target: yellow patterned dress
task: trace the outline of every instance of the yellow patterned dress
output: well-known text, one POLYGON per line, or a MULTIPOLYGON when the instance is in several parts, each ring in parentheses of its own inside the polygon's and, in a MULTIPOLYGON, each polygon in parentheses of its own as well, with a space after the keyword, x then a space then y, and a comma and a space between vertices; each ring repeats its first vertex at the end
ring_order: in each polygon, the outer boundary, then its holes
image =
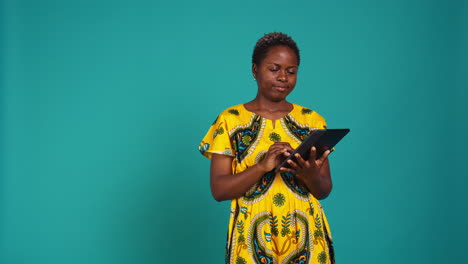
MULTIPOLYGON (((253 186, 242 197, 232 200, 226 251, 226 263, 244 264, 249 263, 334 263, 332 246, 328 223, 320 203, 306 188, 296 181, 294 173, 277 173, 269 172, 262 177, 260 181, 253 186)), ((307 108, 293 104, 293 110, 287 115, 275 121, 267 119, 247 110, 242 104, 228 108, 219 115, 200 144, 199 149, 204 156, 211 158, 212 153, 228 155, 233 157, 232 170, 233 174, 241 172, 262 160, 270 146, 275 142, 288 142, 295 149, 308 135, 311 130, 325 128, 326 124, 324 118, 315 112, 307 108)))

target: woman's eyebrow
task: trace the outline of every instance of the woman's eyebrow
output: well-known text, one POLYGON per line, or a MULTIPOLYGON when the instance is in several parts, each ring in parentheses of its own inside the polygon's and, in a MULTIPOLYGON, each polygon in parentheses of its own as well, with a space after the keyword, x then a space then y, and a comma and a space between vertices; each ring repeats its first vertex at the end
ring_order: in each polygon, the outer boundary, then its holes
MULTIPOLYGON (((280 66, 279 67, 282 65, 272 62, 268 62, 265 64, 272 64, 276 66, 280 66)), ((294 66, 289 66, 286 68, 298 68, 298 66, 296 65, 292 65, 294 66)))

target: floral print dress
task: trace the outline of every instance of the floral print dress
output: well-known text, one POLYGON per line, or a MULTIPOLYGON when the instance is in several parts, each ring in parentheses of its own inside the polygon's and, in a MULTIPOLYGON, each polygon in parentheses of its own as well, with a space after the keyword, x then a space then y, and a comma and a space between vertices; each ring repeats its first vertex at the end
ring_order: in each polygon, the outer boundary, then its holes
MULTIPOLYGON (((244 264, 249 263, 334 263, 331 232, 320 202, 302 185, 297 181, 293 173, 275 173, 273 171, 266 174, 241 197, 232 200, 226 248, 226 263, 244 264)), ((249 111, 242 105, 233 106, 227 109, 220 114, 210 128, 199 146, 200 153, 211 159, 212 153, 233 156, 232 173, 236 174, 256 164, 262 160, 270 147, 274 142, 289 142, 294 149, 307 137, 311 130, 327 128, 324 118, 310 109, 294 104, 293 109, 289 114, 278 120, 270 120, 249 111)))

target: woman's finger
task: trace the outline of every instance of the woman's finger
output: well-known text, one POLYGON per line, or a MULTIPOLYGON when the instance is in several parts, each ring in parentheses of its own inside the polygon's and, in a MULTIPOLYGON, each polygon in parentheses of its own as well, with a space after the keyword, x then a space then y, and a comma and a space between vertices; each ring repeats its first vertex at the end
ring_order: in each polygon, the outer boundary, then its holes
POLYGON ((284 149, 278 148, 268 151, 268 155, 270 155, 274 157, 276 157, 284 152, 284 149))
POLYGON ((313 146, 311 148, 309 159, 309 161, 315 162, 316 156, 316 148, 317 147, 313 146))
POLYGON ((274 144, 270 146, 269 150, 278 149, 284 149, 288 150, 289 148, 286 146, 279 144, 274 144))
POLYGON ((282 172, 288 172, 297 173, 297 172, 296 170, 291 168, 281 167, 280 170, 282 172))
POLYGON ((288 142, 277 142, 272 145, 273 146, 280 146, 288 150, 288 151, 292 151, 290 152, 294 151, 294 150, 288 142))
POLYGON ((297 171, 298 170, 300 169, 299 165, 291 159, 290 159, 287 161, 290 166, 297 171))
POLYGON ((273 158, 277 159, 281 159, 281 160, 290 155, 290 153, 285 149, 277 148, 279 149, 274 149, 270 151, 269 151, 267 155, 272 157, 273 158))
POLYGON ((320 157, 320 162, 323 163, 328 157, 328 156, 331 152, 330 150, 326 150, 323 154, 321 158, 320 157))
POLYGON ((283 146, 286 148, 290 150, 294 150, 288 142, 284 142, 283 146))
POLYGON ((305 167, 308 166, 308 162, 302 158, 302 156, 300 154, 296 153, 295 156, 297 160, 301 167, 305 167))

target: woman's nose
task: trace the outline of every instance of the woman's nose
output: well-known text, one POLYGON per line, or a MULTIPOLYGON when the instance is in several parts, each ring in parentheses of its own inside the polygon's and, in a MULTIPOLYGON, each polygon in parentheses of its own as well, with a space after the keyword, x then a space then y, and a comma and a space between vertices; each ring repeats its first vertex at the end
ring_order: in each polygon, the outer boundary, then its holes
POLYGON ((287 76, 286 72, 282 71, 279 71, 277 78, 278 80, 282 82, 286 82, 288 79, 287 80, 287 76))

